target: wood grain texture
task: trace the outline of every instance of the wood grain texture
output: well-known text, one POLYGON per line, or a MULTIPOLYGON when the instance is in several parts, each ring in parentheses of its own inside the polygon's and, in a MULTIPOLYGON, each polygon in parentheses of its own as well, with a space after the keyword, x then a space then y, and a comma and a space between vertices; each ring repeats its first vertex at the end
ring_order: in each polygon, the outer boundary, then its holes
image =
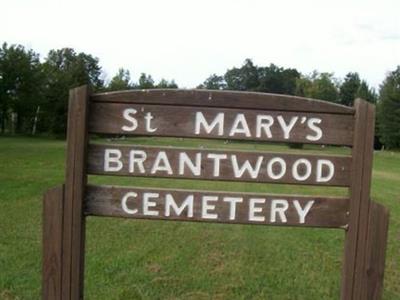
POLYGON ((312 112, 319 112, 343 114, 347 114, 351 115, 355 112, 354 108, 319 100, 294 96, 252 92, 227 91, 205 90, 200 90, 192 89, 188 90, 178 89, 154 89, 152 90, 137 90, 110 92, 97 94, 92 95, 91 100, 98 102, 131 103, 151 104, 195 106, 206 107, 236 108, 241 109, 257 109, 287 111, 312 112))
POLYGON ((61 299, 62 275, 62 226, 64 191, 64 187, 63 186, 50 189, 45 193, 43 201, 43 242, 42 275, 42 299, 44 300, 61 299))
POLYGON ((389 221, 389 212, 387 208, 378 203, 372 202, 370 207, 368 225, 368 232, 366 250, 366 260, 364 272, 365 278, 364 284, 360 296, 361 299, 376 300, 381 299, 383 290, 383 286, 385 263, 387 241, 389 221))
MULTIPOLYGON (((261 152, 208 150, 181 148, 118 145, 108 145, 90 144, 88 151, 88 174, 99 175, 133 176, 140 177, 161 177, 236 181, 283 183, 309 185, 349 186, 351 173, 351 157, 341 156, 288 154, 261 152), (317 181, 317 161, 321 159, 331 161, 335 167, 335 171, 333 177, 328 182, 317 181), (121 161, 123 165, 122 169, 118 171, 105 171, 105 153, 106 149, 117 150, 121 152, 121 161), (312 169, 311 174, 307 179, 300 181, 293 176, 292 171, 294 163, 300 159, 306 159, 311 163, 312 169), (278 179, 274 179, 269 176, 267 171, 269 162, 274 158, 280 158, 284 160, 286 164, 286 171, 282 177, 278 179), (169 174, 165 171, 153 173, 151 171, 154 164, 160 151, 165 152, 173 173, 169 174), (146 158, 143 164, 144 172, 135 164, 133 170, 130 170, 130 155, 131 151, 142 151, 146 154, 146 158), (201 162, 200 173, 194 173, 184 164, 180 158, 183 152, 193 163, 196 163, 196 157, 201 157, 201 162), (239 176, 237 168, 241 169, 247 160, 255 170, 260 160, 258 176, 251 176, 249 171, 245 171, 239 176), (215 161, 207 157, 210 155, 226 155, 226 159, 220 159, 219 176, 214 176, 215 161)), ((306 174, 306 165, 301 164, 295 168, 301 176, 306 174)), ((274 174, 278 174, 282 171, 280 163, 271 164, 274 174)), ((324 166, 322 173, 323 176, 328 176, 328 167, 324 166)))
POLYGON ((354 299, 366 299, 362 297, 363 290, 367 289, 367 280, 365 271, 363 272, 366 268, 367 239, 368 235, 369 217, 371 202, 370 194, 373 163, 373 150, 375 129, 375 106, 369 103, 368 102, 367 109, 366 133, 364 148, 363 175, 362 181, 361 198, 359 218, 359 228, 357 246, 357 252, 353 296, 354 299))
POLYGON ((63 222, 63 274, 62 278, 63 284, 62 299, 83 299, 84 262, 85 221, 83 211, 83 202, 87 178, 86 171, 87 137, 87 122, 88 108, 89 90, 87 86, 83 86, 70 91, 68 119, 67 144, 66 178, 65 187, 64 217, 63 222))
POLYGON ((315 144, 352 145, 354 119, 352 115, 343 115, 316 113, 256 110, 205 108, 182 106, 172 106, 114 103, 92 103, 89 120, 89 132, 95 133, 153 136, 187 137, 220 139, 249 140, 264 142, 286 142, 315 144), (209 133, 202 129, 196 134, 195 129, 196 112, 201 112, 205 119, 210 123, 216 118, 219 113, 224 113, 223 130, 222 134, 215 128, 209 133), (231 129, 238 114, 243 114, 248 124, 250 137, 242 133, 231 135, 231 129), (258 138, 256 124, 258 115, 270 116, 274 118, 274 122, 270 128, 271 136, 262 131, 258 138), (125 131, 121 128, 132 124, 123 118, 124 109, 134 109, 138 112, 133 116, 139 120, 137 129, 133 131, 125 131), (322 120, 319 126, 323 133, 322 137, 316 141, 309 140, 306 136, 315 136, 315 132, 308 127, 307 122, 311 118, 318 118, 322 120), (277 120, 278 116, 282 116, 288 125, 292 116, 298 118, 289 136, 285 137, 281 126, 277 120), (147 132, 144 119, 147 113, 151 113, 153 117, 151 128, 158 128, 155 132, 147 132))
POLYGON ((96 186, 90 185, 87 189, 85 211, 87 215, 131 218, 146 219, 155 219, 185 221, 193 221, 221 223, 244 224, 252 224, 286 226, 322 227, 331 228, 342 228, 346 226, 348 219, 347 213, 349 200, 345 198, 332 198, 285 195, 272 195, 257 193, 233 193, 225 192, 161 189, 128 187, 96 186), (167 217, 165 211, 165 200, 166 194, 171 194, 179 207, 188 195, 193 195, 193 216, 188 218, 187 211, 179 215, 172 213, 167 217), (271 201, 274 199, 284 199, 288 201, 289 205, 286 214, 287 219, 284 224, 278 217, 275 222, 271 222, 269 218, 271 201), (216 205, 212 212, 218 215, 215 219, 206 219, 201 216, 202 206, 202 196, 217 196, 218 200, 212 204, 216 205), (265 221, 257 221, 249 220, 249 206, 250 198, 263 198, 266 200, 265 204, 257 204, 257 207, 261 207, 263 211, 256 214, 265 216, 265 221), (151 216, 143 214, 143 193, 157 193, 159 198, 151 200, 158 203, 150 210, 159 212, 157 216, 151 216), (304 223, 300 225, 298 216, 292 202, 298 200, 303 208, 307 202, 313 199, 314 203, 305 219, 304 223), (138 196, 127 201, 127 206, 131 209, 138 209, 137 214, 128 214, 122 209, 121 200, 127 192, 135 192, 138 196), (230 219, 230 204, 223 200, 224 197, 235 197, 244 199, 241 203, 237 204, 235 220, 230 219))
POLYGON ((364 267, 368 216, 370 201, 369 195, 372 170, 373 149, 374 127, 374 107, 370 104, 358 98, 355 102, 356 116, 354 134, 354 145, 352 151, 352 178, 350 188, 350 215, 349 226, 345 240, 344 261, 343 265, 341 299, 360 299, 361 285, 363 278, 362 270, 364 267))

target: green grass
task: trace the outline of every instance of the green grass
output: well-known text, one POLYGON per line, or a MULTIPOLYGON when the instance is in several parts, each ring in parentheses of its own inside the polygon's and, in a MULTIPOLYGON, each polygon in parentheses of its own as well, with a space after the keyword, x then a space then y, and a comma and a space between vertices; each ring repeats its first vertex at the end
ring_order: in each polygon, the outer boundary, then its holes
MULTIPOLYGON (((85 296, 89 299, 339 299, 340 275, 344 236, 342 230, 287 228, 261 226, 149 221, 89 217, 87 225, 85 296)), ((48 188, 62 183, 64 179, 65 143, 57 140, 24 138, 2 138, 0 140, 0 299, 39 299, 41 279, 41 249, 42 195, 48 188)), ((389 239, 386 261, 384 299, 400 299, 400 152, 376 152, 374 159, 372 194, 374 199, 388 207, 391 213, 389 239)), ((89 182, 125 185, 169 187, 217 190, 286 193, 298 192, 314 194, 344 195, 345 189, 307 187, 299 188, 295 186, 203 181, 133 178, 91 177, 89 182)), ((176 145, 188 147, 228 148, 235 149, 273 151, 290 151, 283 145, 269 145, 233 143, 225 144, 219 141, 156 139, 136 138, 135 143, 154 145, 176 145)), ((303 150, 308 153, 324 153, 347 154, 344 148, 325 148, 310 147, 303 150)))

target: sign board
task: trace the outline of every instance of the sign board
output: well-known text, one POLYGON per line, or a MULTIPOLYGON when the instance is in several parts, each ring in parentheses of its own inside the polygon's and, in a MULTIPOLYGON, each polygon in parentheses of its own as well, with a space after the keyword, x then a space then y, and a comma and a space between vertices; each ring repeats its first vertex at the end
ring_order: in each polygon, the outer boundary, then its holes
POLYGON ((359 99, 353 108, 320 101, 290 96, 255 93, 197 90, 151 90, 90 94, 86 86, 71 91, 69 113, 66 184, 62 189, 51 190, 45 198, 43 294, 45 299, 79 299, 83 297, 85 219, 89 216, 106 216, 127 218, 265 225, 336 228, 344 230, 346 235, 341 294, 342 299, 369 299, 370 295, 381 295, 382 275, 369 271, 382 268, 385 256, 377 256, 372 247, 384 253, 387 233, 387 211, 381 206, 370 201, 369 194, 372 165, 372 147, 374 128, 374 107, 359 99), (349 189, 349 197, 338 197, 252 193, 235 193, 224 191, 209 191, 87 185, 87 175, 174 178, 345 187, 349 189), (91 143, 89 135, 98 134, 244 140, 262 143, 275 142, 349 146, 353 154, 346 156, 201 149, 91 143), (383 231, 376 235, 376 225, 383 231))

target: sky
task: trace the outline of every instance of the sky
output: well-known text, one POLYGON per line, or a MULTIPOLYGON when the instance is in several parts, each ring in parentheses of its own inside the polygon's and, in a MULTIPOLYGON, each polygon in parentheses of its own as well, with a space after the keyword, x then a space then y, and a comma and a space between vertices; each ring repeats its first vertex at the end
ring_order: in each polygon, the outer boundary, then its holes
POLYGON ((120 0, 98 1, 90 0, 0 0, 0 42, 22 45, 39 53, 43 59, 49 50, 67 47, 98 57, 104 72, 104 79, 110 79, 121 66, 128 69, 133 80, 137 80, 141 72, 150 73, 157 82, 162 78, 176 81, 180 87, 193 88, 200 84, 212 73, 223 75, 228 68, 240 67, 246 58, 252 59, 255 64, 265 66, 271 63, 287 68, 296 68, 305 75, 315 70, 322 72, 333 72, 337 78, 342 78, 350 71, 357 72, 373 87, 378 88, 387 73, 400 65, 400 0, 337 0, 333 1, 313 0, 290 1, 250 0, 170 0, 166 1, 156 0, 127 1, 120 0))

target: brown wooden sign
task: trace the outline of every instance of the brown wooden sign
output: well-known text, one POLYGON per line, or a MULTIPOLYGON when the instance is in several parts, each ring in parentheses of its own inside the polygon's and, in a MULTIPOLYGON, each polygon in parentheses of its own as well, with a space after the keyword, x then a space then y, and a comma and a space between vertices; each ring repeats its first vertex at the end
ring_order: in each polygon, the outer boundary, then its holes
POLYGON ((94 144, 89 146, 88 155, 88 173, 98 175, 108 175, 154 177, 161 177, 202 179, 236 181, 265 182, 336 186, 350 186, 350 174, 351 158, 346 156, 323 156, 260 152, 225 151, 162 147, 109 145, 98 145, 94 144))
POLYGON ((374 106, 357 99, 354 108, 298 97, 257 93, 197 90, 151 90, 90 94, 87 86, 71 90, 69 108, 66 182, 64 187, 50 190, 44 199, 43 299, 82 299, 83 293, 85 218, 91 216, 106 216, 139 219, 151 219, 242 224, 338 228, 344 230, 346 236, 341 293, 341 299, 375 299, 381 296, 388 218, 388 212, 384 207, 370 201, 369 193, 372 167, 372 146, 374 130, 374 106), (349 197, 340 198, 336 197, 253 193, 235 193, 224 191, 208 191, 87 185, 87 175, 102 175, 175 178, 345 187, 349 188, 349 197), (343 156, 163 147, 154 147, 132 144, 124 145, 90 143, 89 134, 100 134, 245 140, 260 142, 274 142, 339 145, 352 147, 352 156, 343 156))
POLYGON ((306 143, 313 144, 351 145, 353 130, 353 117, 349 115, 325 114, 290 111, 244 110, 224 108, 196 108, 188 106, 142 105, 114 103, 94 103, 91 108, 92 112, 89 124, 89 131, 96 133, 104 133, 134 135, 157 136, 188 137, 265 141, 306 143))
POLYGON ((348 198, 328 198, 282 195, 249 194, 221 192, 208 192, 198 191, 139 188, 89 186, 87 190, 85 211, 89 215, 122 217, 129 218, 193 221, 246 224, 258 224, 323 227, 341 228, 346 226, 348 221, 348 198))

